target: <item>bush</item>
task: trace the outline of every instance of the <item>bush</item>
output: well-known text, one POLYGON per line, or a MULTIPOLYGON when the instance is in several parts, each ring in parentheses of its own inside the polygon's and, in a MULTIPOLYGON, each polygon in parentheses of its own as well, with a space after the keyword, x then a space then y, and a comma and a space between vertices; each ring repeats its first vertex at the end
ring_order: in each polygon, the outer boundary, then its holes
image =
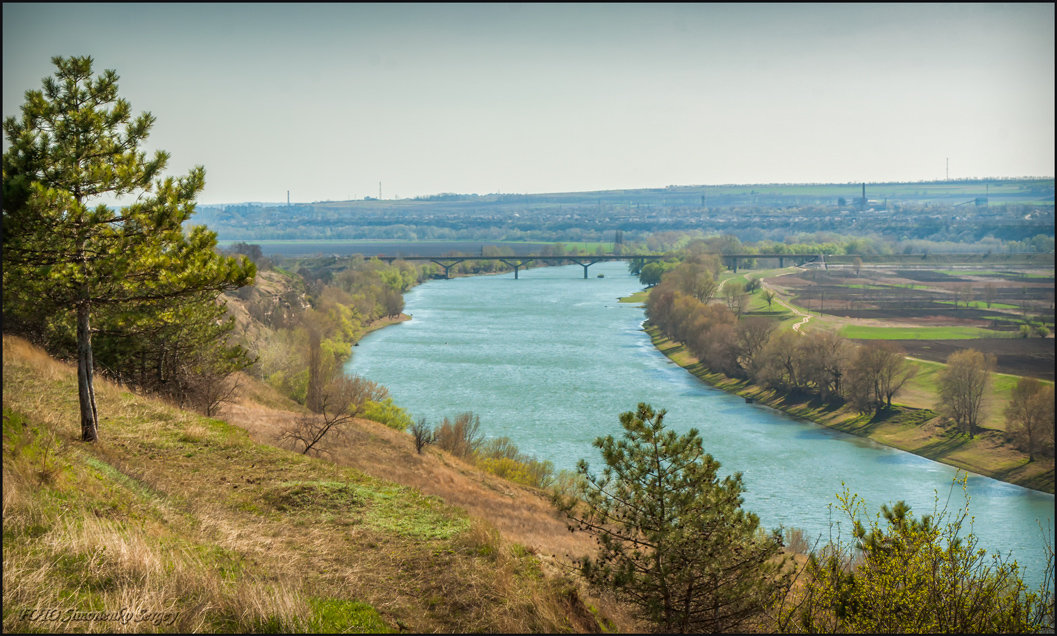
POLYGON ((784 530, 784 547, 790 552, 797 554, 809 554, 811 550, 811 545, 807 539, 804 532, 801 528, 791 527, 784 530))
MULTIPOLYGON (((778 627, 785 632, 868 633, 1013 633, 1047 631, 1053 628, 1053 594, 1047 582, 1037 591, 1029 590, 1021 576, 1020 566, 997 553, 989 556, 972 533, 967 494, 965 506, 954 513, 936 508, 933 514, 916 519, 902 500, 891 507, 880 507, 888 525, 882 527, 879 514, 863 523, 863 501, 846 490, 839 498, 839 508, 852 522, 854 542, 844 542, 840 537, 809 558, 800 576, 806 576, 797 598, 787 598, 787 606, 780 608, 778 627)), ((1043 580, 1053 581, 1053 549, 1047 556, 1043 580)))
POLYGON ((533 457, 521 453, 515 443, 507 437, 500 437, 489 440, 480 447, 476 454, 476 464, 482 469, 514 482, 542 489, 549 488, 554 479, 554 469, 551 461, 540 461, 533 457))
POLYGON ((483 443, 483 437, 479 432, 480 418, 469 411, 456 416, 453 422, 445 417, 442 423, 434 432, 435 442, 439 447, 457 457, 471 459, 483 443))
POLYGON ((532 487, 545 488, 550 484, 553 467, 550 461, 541 462, 534 460, 523 462, 514 459, 503 457, 496 458, 488 457, 478 459, 477 464, 481 469, 513 482, 532 487))
POLYGON ((362 415, 363 418, 380 423, 400 431, 406 430, 413 425, 413 421, 409 414, 400 407, 393 403, 393 399, 388 397, 379 402, 375 401, 368 401, 365 406, 362 415))

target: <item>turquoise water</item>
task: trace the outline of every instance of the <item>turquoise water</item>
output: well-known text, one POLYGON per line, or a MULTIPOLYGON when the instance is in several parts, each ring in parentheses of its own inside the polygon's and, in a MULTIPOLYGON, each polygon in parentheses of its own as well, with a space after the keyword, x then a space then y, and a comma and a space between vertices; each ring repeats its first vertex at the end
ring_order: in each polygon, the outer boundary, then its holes
MULTIPOLYGON (((405 296, 405 309, 414 319, 368 335, 353 351, 347 370, 388 386, 394 399, 417 419, 424 416, 432 424, 467 410, 480 415, 482 431, 489 437, 508 436, 525 452, 552 461, 557 469, 573 469, 581 457, 598 473, 602 461, 592 442, 598 435, 620 435, 619 414, 643 402, 668 411, 664 421, 677 431, 698 428, 707 451, 722 464, 721 473, 743 473, 745 508, 757 514, 765 527, 797 526, 812 536, 828 537, 835 495, 846 488, 864 498, 874 513, 881 504, 904 499, 918 515, 932 512, 936 496, 945 502, 957 471, 949 466, 797 419, 707 386, 657 352, 641 328, 643 309, 616 300, 642 288, 621 262, 592 264, 588 280, 579 265, 523 270, 516 282, 511 274, 432 281, 416 287, 405 296)), ((985 548, 1011 554, 1028 569, 1029 580, 1039 582, 1045 544, 1053 545, 1054 497, 973 474, 967 480, 975 531, 985 548)), ((965 502, 959 489, 952 498, 952 509, 965 502)))

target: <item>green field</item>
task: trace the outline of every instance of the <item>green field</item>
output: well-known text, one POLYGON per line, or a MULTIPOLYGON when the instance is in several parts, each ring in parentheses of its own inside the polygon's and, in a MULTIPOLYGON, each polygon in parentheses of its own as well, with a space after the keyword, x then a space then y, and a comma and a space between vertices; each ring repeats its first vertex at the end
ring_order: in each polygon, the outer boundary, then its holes
POLYGON ((1002 277, 1029 278, 1046 279, 1055 277, 1053 273, 1045 274, 1034 274, 1022 272, 1001 271, 993 270, 935 270, 940 273, 955 277, 962 276, 983 276, 1002 277))
POLYGON ((944 340, 954 339, 1005 338, 1017 337, 1017 332, 998 331, 975 327, 875 327, 869 326, 847 325, 841 329, 840 335, 850 339, 906 340, 917 339, 944 340))
MULTIPOLYGON (((985 301, 972 301, 968 303, 969 307, 977 309, 1006 309, 1017 310, 1021 307, 1017 305, 998 303, 993 302, 989 308, 985 301)), ((934 303, 948 305, 955 305, 955 301, 948 301, 936 300, 934 303)), ((965 302, 958 303, 958 305, 965 306, 965 302)))

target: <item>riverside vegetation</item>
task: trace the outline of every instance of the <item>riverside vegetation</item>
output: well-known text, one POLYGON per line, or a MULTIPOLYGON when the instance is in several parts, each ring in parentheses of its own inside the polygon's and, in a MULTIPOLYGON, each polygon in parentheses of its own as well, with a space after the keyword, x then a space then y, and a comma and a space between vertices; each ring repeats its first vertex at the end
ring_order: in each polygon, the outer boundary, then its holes
POLYGON ((710 384, 808 419, 979 473, 1053 493, 1053 429, 1052 384, 1020 377, 1005 410, 1005 430, 982 429, 985 402, 990 396, 995 358, 968 349, 951 353, 947 365, 929 369, 933 409, 898 405, 892 400, 914 382, 923 365, 905 358, 899 347, 877 339, 856 344, 829 329, 797 330, 792 314, 772 311, 775 293, 761 286, 761 276, 723 280, 720 257, 702 251, 700 243, 666 262, 640 265, 640 279, 651 288, 645 300, 648 329, 658 349, 710 384))

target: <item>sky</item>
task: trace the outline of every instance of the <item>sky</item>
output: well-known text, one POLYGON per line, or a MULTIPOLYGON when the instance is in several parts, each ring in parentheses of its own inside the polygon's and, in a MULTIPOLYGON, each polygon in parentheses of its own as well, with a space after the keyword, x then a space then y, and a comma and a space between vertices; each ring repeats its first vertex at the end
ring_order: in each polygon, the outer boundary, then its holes
POLYGON ((134 113, 149 111, 158 119, 144 148, 171 153, 166 175, 181 175, 197 164, 206 168, 206 185, 199 203, 276 202, 305 202, 373 197, 404 198, 442 193, 531 193, 722 184, 918 181, 987 177, 1054 176, 1054 4, 210 4, 4 3, 3 10, 3 117, 18 116, 25 94, 53 72, 52 56, 92 56, 96 72, 114 68, 134 113))

